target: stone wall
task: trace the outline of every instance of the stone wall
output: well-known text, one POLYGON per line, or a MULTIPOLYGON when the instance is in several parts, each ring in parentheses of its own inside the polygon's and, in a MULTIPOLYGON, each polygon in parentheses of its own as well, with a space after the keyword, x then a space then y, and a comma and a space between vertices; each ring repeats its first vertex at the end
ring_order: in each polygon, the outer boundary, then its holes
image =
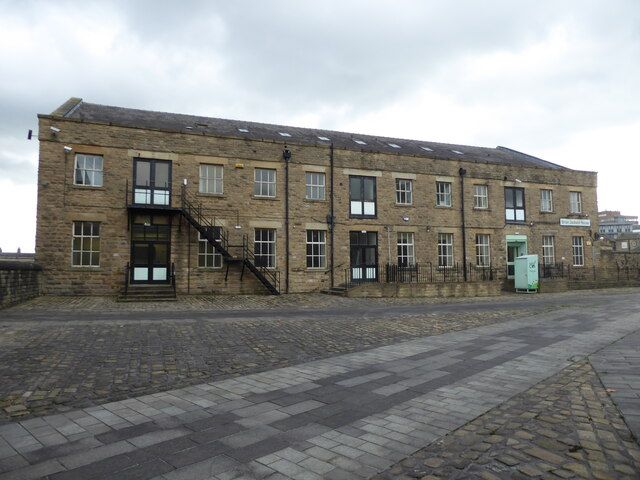
POLYGON ((24 301, 37 296, 40 294, 40 287, 41 267, 37 264, 22 262, 0 262, 0 309, 24 301))
POLYGON ((349 289, 346 294, 350 297, 362 298, 377 297, 396 297, 405 298, 426 297, 431 298, 454 297, 477 297, 496 296, 501 294, 502 288, 502 282, 497 280, 492 281, 464 282, 438 283, 415 283, 411 284, 395 283, 372 283, 359 285, 349 289))
MULTIPOLYGON (((590 240, 597 229, 596 173, 464 161, 464 157, 449 160, 339 149, 334 154, 335 218, 335 263, 330 265, 331 245, 327 219, 329 213, 330 151, 325 143, 314 146, 297 145, 289 138, 290 161, 289 292, 318 291, 343 281, 345 269, 349 266, 349 233, 364 230, 378 232, 378 264, 396 263, 396 241, 398 232, 414 232, 416 263, 437 263, 437 233, 453 233, 454 262, 463 263, 459 167, 465 168, 466 261, 475 264, 475 236, 479 233, 490 234, 492 266, 502 272, 506 259, 506 234, 527 235, 530 253, 541 254, 541 235, 555 235, 557 261, 571 261, 571 236, 583 236, 585 243, 585 265, 592 265, 590 240), (377 217, 373 219, 349 218, 349 175, 356 172, 377 177, 377 217), (306 229, 327 230, 327 268, 309 270, 306 265, 306 229), (525 187, 526 223, 505 224, 504 190, 508 186, 525 187), (583 218, 591 219, 591 228, 560 226, 560 217, 569 217, 569 191, 583 192, 583 218), (305 198, 305 175, 307 171, 325 171, 327 199, 314 202, 305 198), (397 177, 413 179, 413 205, 395 205, 395 181, 397 177), (438 179, 452 182, 452 207, 435 206, 435 190, 438 179), (473 207, 473 190, 475 183, 489 186, 489 208, 480 210, 473 207), (554 213, 540 213, 540 188, 554 190, 554 213)), ((131 247, 126 204, 126 181, 131 187, 133 162, 136 157, 171 160, 172 164, 172 206, 179 206, 179 193, 184 178, 208 215, 226 228, 232 244, 241 244, 245 234, 252 243, 255 228, 268 227, 276 230, 276 265, 281 274, 282 292, 286 283, 286 253, 284 207, 285 176, 282 155, 285 142, 261 141, 105 125, 50 116, 40 116, 40 157, 38 183, 38 225, 36 239, 36 261, 45 266, 43 290, 47 293, 70 294, 115 294, 122 288, 126 263, 130 260, 131 247), (71 265, 72 223, 80 220, 101 222, 101 266, 82 269, 71 265), (104 159, 104 186, 98 188, 73 185, 75 153, 100 154, 104 159), (224 166, 224 194, 198 194, 199 165, 204 163, 224 166), (261 198, 253 195, 253 171, 261 166, 277 170, 276 198, 261 198), (61 128, 60 133, 52 136, 50 126, 61 128), (64 145, 74 148, 72 153, 64 153, 64 145)), ((231 272, 224 282, 226 272, 197 268, 197 236, 176 213, 172 225, 171 261, 176 263, 179 293, 231 293, 251 291, 257 283, 249 280, 252 275, 246 272, 241 283, 238 272, 231 272)))

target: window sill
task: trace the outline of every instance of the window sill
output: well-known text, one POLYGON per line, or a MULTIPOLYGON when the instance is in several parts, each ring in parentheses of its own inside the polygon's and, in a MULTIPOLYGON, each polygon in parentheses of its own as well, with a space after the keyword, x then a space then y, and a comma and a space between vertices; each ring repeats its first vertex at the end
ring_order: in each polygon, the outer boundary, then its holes
POLYGON ((276 201, 280 200, 276 197, 264 196, 255 195, 252 195, 251 199, 259 200, 276 201))
POLYGON ((484 211, 488 212, 493 211, 488 207, 475 207, 474 205, 473 210, 476 211, 484 211))
POLYGON ((92 271, 92 272, 101 270, 101 266, 73 266, 72 264, 71 269, 73 271, 92 271))
POLYGON ((226 198, 226 195, 224 194, 211 193, 203 192, 197 192, 197 196, 205 197, 209 197, 226 198))
POLYGON ((412 208, 416 206, 412 203, 395 203, 394 206, 397 207, 408 208, 406 207, 412 208))
POLYGON ((103 186, 96 186, 86 185, 72 184, 71 186, 74 188, 81 189, 100 190, 105 190, 105 187, 103 186))
POLYGON ((326 267, 307 267, 306 270, 307 272, 312 273, 325 273, 329 271, 326 267))
POLYGON ((435 205, 435 208, 444 208, 448 209, 452 208, 452 205, 435 205))
POLYGON ((304 198, 303 200, 304 202, 313 203, 325 203, 328 201, 325 199, 316 199, 304 198))
POLYGON ((554 211, 544 211, 540 210, 539 214, 553 214, 557 212, 554 211))
POLYGON ((526 220, 520 221, 509 220, 505 220, 506 225, 507 224, 522 225, 527 225, 527 221, 526 220))
POLYGON ((349 218, 352 219, 377 219, 377 215, 351 215, 350 213, 349 218))

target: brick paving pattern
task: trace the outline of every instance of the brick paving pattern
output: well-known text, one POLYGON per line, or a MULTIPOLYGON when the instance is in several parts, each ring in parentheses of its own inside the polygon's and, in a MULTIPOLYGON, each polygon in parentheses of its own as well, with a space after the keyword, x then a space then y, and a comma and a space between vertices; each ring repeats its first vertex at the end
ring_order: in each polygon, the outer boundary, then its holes
POLYGON ((548 379, 412 455, 385 472, 375 476, 374 480, 393 479, 474 479, 495 480, 502 479, 557 478, 631 479, 640 477, 640 448, 589 363, 583 361, 570 366, 548 379))
MULTIPOLYGON (((0 425, 0 480, 42 478, 53 480, 116 478, 121 479, 189 480, 254 478, 285 479, 320 479, 369 478, 392 467, 421 448, 462 427, 519 394, 534 388, 539 382, 580 361, 570 376, 577 376, 576 385, 587 386, 581 378, 593 376, 580 360, 639 329, 640 315, 631 294, 614 302, 601 299, 601 305, 569 308, 435 336, 424 336, 398 343, 253 374, 128 399, 97 406, 0 425)), ((571 442, 594 440, 610 451, 604 459, 613 458, 620 439, 628 447, 622 460, 634 458, 622 422, 613 420, 608 411, 598 410, 598 391, 580 388, 570 407, 585 414, 582 422, 591 426, 594 437, 572 437, 571 442)), ((551 395, 539 402, 541 407, 564 406, 558 413, 569 416, 568 405, 551 395)), ((528 448, 547 464, 556 457, 544 457, 544 450, 561 457, 549 444, 528 448)), ((550 431, 563 423, 553 415, 536 417, 548 423, 550 431)), ((561 392, 576 392, 572 385, 553 380, 561 392)), ((569 479, 578 467, 561 464, 569 479)), ((547 441, 560 441, 572 435, 568 431, 547 441)), ((616 462, 617 474, 624 476, 624 461, 616 462)), ((524 426, 530 418, 529 414, 521 420, 524 426)))

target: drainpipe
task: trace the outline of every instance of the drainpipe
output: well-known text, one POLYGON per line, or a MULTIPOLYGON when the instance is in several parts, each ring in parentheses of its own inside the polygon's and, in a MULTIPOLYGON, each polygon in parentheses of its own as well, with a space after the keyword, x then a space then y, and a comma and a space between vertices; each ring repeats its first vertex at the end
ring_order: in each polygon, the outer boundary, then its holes
POLYGON ((461 167, 459 170, 460 179, 461 183, 461 209, 462 231, 462 238, 463 260, 463 277, 465 282, 467 281, 466 258, 466 231, 465 216, 464 193, 464 177, 467 173, 465 169, 461 167))
POLYGON ((289 229, 289 161, 291 157, 291 153, 286 144, 283 153, 283 158, 285 162, 285 251, 285 275, 286 273, 285 282, 285 292, 289 294, 289 287, 290 283, 289 276, 289 263, 290 252, 289 229))
POLYGON ((328 221, 330 236, 330 260, 331 264, 330 269, 330 285, 332 289, 334 286, 334 229, 335 225, 334 212, 334 146, 332 141, 330 147, 330 213, 328 221))

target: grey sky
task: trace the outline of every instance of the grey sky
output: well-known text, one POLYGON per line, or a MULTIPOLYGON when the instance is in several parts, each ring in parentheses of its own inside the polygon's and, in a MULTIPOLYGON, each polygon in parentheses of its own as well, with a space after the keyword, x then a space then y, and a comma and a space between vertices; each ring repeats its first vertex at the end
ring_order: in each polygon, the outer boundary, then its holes
POLYGON ((26 130, 37 126, 36 113, 48 113, 72 95, 91 102, 141 108, 467 144, 509 146, 573 168, 599 171, 599 208, 621 209, 629 214, 640 214, 640 202, 634 192, 640 173, 635 145, 640 134, 640 8, 639 0, 585 1, 346 1, 113 1, 0 1, 0 206, 1 212, 0 249, 34 249, 37 141, 26 141, 26 130))

